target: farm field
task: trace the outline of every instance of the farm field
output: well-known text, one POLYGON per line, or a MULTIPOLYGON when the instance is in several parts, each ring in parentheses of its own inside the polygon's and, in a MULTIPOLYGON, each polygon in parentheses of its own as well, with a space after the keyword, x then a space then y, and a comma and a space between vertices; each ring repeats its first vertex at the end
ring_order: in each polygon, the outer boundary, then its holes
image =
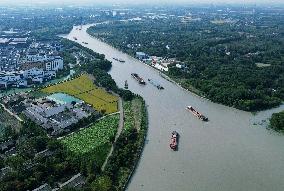
POLYGON ((62 142, 71 153, 78 156, 83 156, 85 155, 90 156, 90 155, 94 156, 98 165, 102 165, 111 147, 112 142, 116 134, 119 123, 119 113, 114 115, 108 116, 100 120, 88 128, 83 129, 64 138, 62 142))
POLYGON ((42 89, 42 92, 51 94, 52 93, 59 93, 59 92, 68 94, 80 99, 93 106, 96 110, 100 111, 104 111, 107 114, 115 112, 117 112, 118 108, 117 101, 118 103, 118 97, 111 94, 107 92, 102 88, 96 86, 93 82, 91 78, 86 74, 85 74, 73 80, 58 84, 42 89))

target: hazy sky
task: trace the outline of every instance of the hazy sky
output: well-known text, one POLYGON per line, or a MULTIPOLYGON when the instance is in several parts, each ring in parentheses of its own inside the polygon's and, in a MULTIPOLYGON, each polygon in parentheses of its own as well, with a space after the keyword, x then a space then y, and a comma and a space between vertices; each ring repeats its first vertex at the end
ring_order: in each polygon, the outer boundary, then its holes
POLYGON ((279 3, 283 4, 284 0, 0 0, 0 5, 9 4, 20 5, 20 4, 24 5, 33 4, 31 5, 40 4, 54 4, 52 5, 58 4, 62 4, 66 5, 71 4, 131 4, 129 3, 134 4, 140 3, 147 4, 156 3, 154 4, 161 3, 172 3, 170 4, 179 3, 191 3, 189 4, 198 3, 225 3, 229 4, 238 3, 236 4, 244 3, 248 3, 261 4, 265 3, 272 4, 279 3))

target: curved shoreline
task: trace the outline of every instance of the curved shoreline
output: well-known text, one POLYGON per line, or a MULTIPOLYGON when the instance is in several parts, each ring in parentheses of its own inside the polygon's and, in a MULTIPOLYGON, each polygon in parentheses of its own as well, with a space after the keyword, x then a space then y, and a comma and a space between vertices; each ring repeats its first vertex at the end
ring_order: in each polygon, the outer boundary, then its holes
POLYGON ((254 116, 250 113, 235 109, 234 108, 211 102, 194 95, 192 92, 185 90, 159 76, 157 70, 151 67, 144 67, 145 65, 130 56, 95 38, 86 33, 87 24, 81 32, 75 30, 71 31, 67 38, 72 40, 72 36, 77 36, 80 40, 90 43, 84 46, 89 48, 101 54, 105 54, 107 59, 111 60, 113 56, 123 58, 127 62, 123 64, 115 63, 110 73, 115 80, 119 87, 123 87, 124 81, 128 79, 129 85, 129 89, 136 94, 142 95, 148 105, 147 110, 149 114, 149 128, 146 143, 136 168, 128 185, 126 190, 144 190, 169 191, 174 189, 200 191, 200 189, 207 191, 212 190, 225 191, 230 185, 230 190, 234 191, 241 190, 253 190, 264 191, 267 187, 274 188, 273 190, 277 190, 284 185, 283 183, 279 184, 280 177, 284 175, 282 171, 271 170, 282 165, 280 160, 283 155, 281 146, 283 142, 283 138, 270 133, 264 128, 256 128, 251 124, 256 120, 260 120, 271 112, 260 112, 260 116, 254 116), (165 87, 165 91, 157 91, 155 87, 149 86, 140 86, 135 80, 131 80, 130 73, 137 71, 145 78, 155 78, 161 82, 165 87), (181 133, 182 137, 180 147, 179 152, 173 153, 168 151, 168 139, 166 138, 172 130, 176 130, 181 133), (209 123, 203 123, 185 111, 184 107, 189 103, 194 105, 211 119, 209 123), (273 173, 273 180, 267 179, 266 172, 273 173), (251 182, 263 182, 262 188, 255 184, 251 184, 251 182), (244 181, 242 177, 251 177, 251 181, 244 181), (213 173, 219 178, 217 179, 209 175, 213 173), (267 155, 271 156, 268 162, 267 155), (239 180, 244 183, 238 184, 239 180), (254 160, 256 156, 259 160, 254 160), (224 166, 229 167, 224 170, 224 166), (171 179, 174 175, 175 179, 171 179))
POLYGON ((141 159, 141 156, 145 147, 146 139, 148 132, 148 113, 146 105, 144 99, 141 97, 143 101, 143 111, 142 116, 145 121, 146 119, 145 123, 146 123, 144 128, 145 132, 143 135, 143 140, 140 146, 138 151, 137 152, 137 157, 136 161, 135 161, 130 173, 126 182, 123 188, 124 191, 127 190, 128 186, 131 182, 132 178, 136 171, 141 159))
MULTIPOLYGON (((255 113, 263 112, 279 108, 283 106, 284 106, 284 102, 277 106, 262 110, 254 111, 250 111, 242 110, 238 108, 224 104, 219 102, 215 102, 208 98, 200 95, 187 89, 166 74, 159 70, 137 59, 131 55, 126 53, 118 47, 114 47, 113 45, 108 43, 93 35, 88 32, 88 30, 89 28, 97 25, 98 24, 90 24, 92 25, 87 25, 88 27, 86 30, 86 32, 90 37, 95 39, 101 42, 106 44, 114 49, 115 49, 137 61, 146 66, 154 70, 159 72, 159 75, 163 75, 167 78, 164 78, 177 86, 183 90, 188 92, 193 95, 201 99, 203 99, 209 101, 213 103, 219 104, 245 112, 252 113, 252 114, 255 113)), ((100 24, 104 24, 102 23, 97 23, 100 24)))
MULTIPOLYGON (((110 44, 109 44, 94 36, 90 34, 86 31, 86 32, 90 37, 95 39, 103 43, 107 43, 106 44, 114 49, 115 49, 126 55, 139 62, 145 66, 146 66, 159 73, 160 76, 164 78, 163 75, 166 77, 165 79, 169 81, 177 86, 183 90, 186 91, 191 94, 199 98, 209 101, 213 103, 217 103, 203 96, 197 94, 193 92, 188 89, 185 88, 181 85, 171 78, 166 74, 163 73, 159 70, 139 60, 134 57, 133 56, 126 53, 110 44)), ((229 107, 231 106, 223 105, 229 107)), ((236 109, 238 108, 230 107, 236 109)), ((218 102, 217 104, 219 104, 218 102)))

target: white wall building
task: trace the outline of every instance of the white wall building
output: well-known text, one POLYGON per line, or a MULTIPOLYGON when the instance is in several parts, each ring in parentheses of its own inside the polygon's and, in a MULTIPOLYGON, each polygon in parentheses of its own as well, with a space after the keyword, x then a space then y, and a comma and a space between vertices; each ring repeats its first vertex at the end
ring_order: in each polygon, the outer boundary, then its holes
POLYGON ((26 56, 26 60, 30 62, 40 62, 45 61, 49 58, 45 55, 33 54, 27 54, 26 56))
POLYGON ((27 80, 23 79, 17 82, 17 87, 27 87, 28 83, 27 85, 27 80))
POLYGON ((56 71, 63 69, 63 59, 59 56, 55 56, 57 57, 53 57, 55 58, 50 60, 51 61, 46 62, 46 70, 49 71, 53 70, 56 71))
POLYGON ((49 79, 49 80, 56 77, 56 71, 45 71, 44 74, 44 78, 49 79))
POLYGON ((0 75, 0 81, 13 82, 19 81, 22 77, 22 73, 18 72, 1 72, 0 75))
POLYGON ((36 76, 42 77, 42 78, 44 77, 44 73, 43 69, 34 68, 27 70, 23 71, 23 77, 27 79, 28 78, 32 78, 36 76))

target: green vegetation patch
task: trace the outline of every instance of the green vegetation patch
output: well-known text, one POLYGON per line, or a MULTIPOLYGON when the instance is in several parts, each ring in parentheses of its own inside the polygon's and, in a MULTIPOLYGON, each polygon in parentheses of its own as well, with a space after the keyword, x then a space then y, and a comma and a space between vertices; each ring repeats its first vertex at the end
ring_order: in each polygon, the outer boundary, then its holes
POLYGON ((138 98, 136 98, 131 101, 127 101, 123 103, 124 113, 124 129, 127 131, 129 131, 134 128, 138 130, 140 129, 141 123, 141 118, 142 103, 140 99, 138 98))
POLYGON ((270 126, 273 130, 274 129, 278 131, 282 131, 283 133, 284 129, 284 111, 277 113, 275 113, 273 114, 270 120, 270 126))
POLYGON ((103 146, 107 144, 111 145, 112 140, 114 140, 115 134, 116 134, 119 122, 119 116, 117 113, 116 115, 108 116, 100 120, 89 128, 86 128, 68 136, 63 139, 62 142, 67 148, 69 150, 73 153, 78 154, 83 154, 88 153, 94 150, 96 150, 103 146))
POLYGON ((103 111, 108 114, 109 113, 117 112, 118 109, 117 106, 118 97, 111 94, 106 91, 102 88, 97 87, 93 82, 89 75, 85 74, 75 79, 62 83, 45 88, 41 91, 44 93, 59 93, 59 92, 68 94, 80 99, 93 106, 96 110, 101 111, 103 111))
POLYGON ((145 104, 144 100, 140 97, 135 97, 132 101, 128 101, 124 102, 124 128, 115 145, 114 150, 112 155, 109 159, 105 169, 104 174, 110 177, 114 188, 111 190, 125 190, 125 188, 131 175, 133 172, 139 159, 144 145, 147 129, 147 116, 145 104))

